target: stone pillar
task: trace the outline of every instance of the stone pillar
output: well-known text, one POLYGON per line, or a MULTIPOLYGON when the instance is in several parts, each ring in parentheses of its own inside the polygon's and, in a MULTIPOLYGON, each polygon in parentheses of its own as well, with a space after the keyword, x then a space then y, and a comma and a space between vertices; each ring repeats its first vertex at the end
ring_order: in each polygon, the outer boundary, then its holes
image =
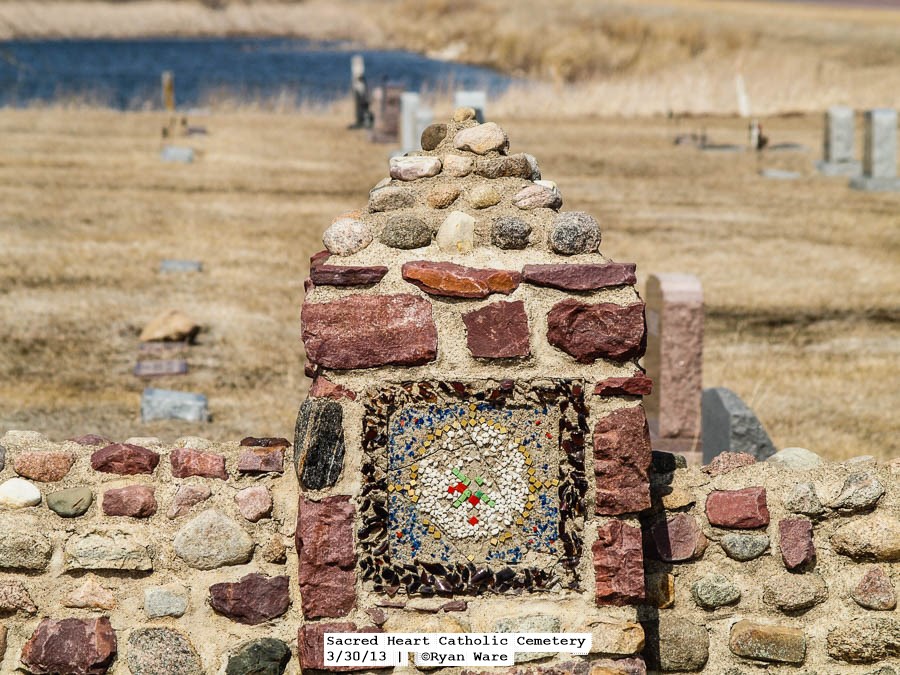
POLYGON ((647 374, 653 382, 653 391, 645 401, 654 449, 685 454, 693 461, 698 460, 701 441, 701 416, 703 324, 703 295, 699 278, 686 274, 662 274, 649 276, 646 293, 648 338, 645 362, 647 374))
POLYGON ((832 176, 846 176, 850 177, 859 175, 861 171, 861 163, 854 158, 855 122, 853 109, 846 106, 833 106, 826 111, 825 118, 824 143, 824 159, 817 163, 818 170, 825 175, 832 176))
POLYGON ((865 112, 865 142, 863 160, 863 175, 851 180, 850 185, 856 189, 871 191, 900 191, 900 181, 897 177, 897 111, 889 109, 874 109, 865 112))
MULTIPOLYGON (((423 612, 449 612, 472 632, 582 631, 595 633, 594 652, 636 658, 644 640, 636 608, 645 598, 643 543, 639 514, 650 508, 650 435, 641 399, 651 384, 637 364, 645 345, 644 304, 635 290, 635 265, 611 262, 599 254, 600 224, 586 212, 560 212, 563 197, 555 184, 537 178, 536 159, 522 153, 510 154, 507 133, 495 123, 478 124, 472 111, 461 109, 425 134, 428 149, 390 160, 390 175, 369 193, 368 204, 351 215, 336 219, 323 236, 327 252, 314 258, 301 315, 302 333, 312 385, 298 417, 294 448, 300 494, 297 537, 303 622, 299 636, 301 664, 318 668, 321 631, 365 628, 369 616, 394 633, 422 630, 423 612)), ((592 660, 574 657, 559 668, 566 672, 588 672, 592 660)))
POLYGON ((454 98, 454 104, 456 108, 473 108, 476 112, 476 120, 482 124, 485 120, 487 100, 487 92, 480 90, 472 90, 470 91, 456 91, 454 98))

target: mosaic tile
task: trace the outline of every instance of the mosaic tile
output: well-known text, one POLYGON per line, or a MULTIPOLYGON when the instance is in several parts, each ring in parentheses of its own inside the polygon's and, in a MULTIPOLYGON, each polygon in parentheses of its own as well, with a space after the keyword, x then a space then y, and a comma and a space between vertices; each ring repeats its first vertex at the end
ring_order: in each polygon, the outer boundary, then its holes
POLYGON ((361 563, 363 578, 374 583, 374 589, 393 594, 400 590, 422 595, 578 588, 577 566, 582 550, 583 502, 587 484, 584 478, 584 439, 587 431, 582 384, 558 381, 541 388, 507 382, 495 388, 477 384, 419 382, 380 390, 368 396, 364 421, 365 478, 362 505, 363 525, 358 535, 364 554, 361 563))

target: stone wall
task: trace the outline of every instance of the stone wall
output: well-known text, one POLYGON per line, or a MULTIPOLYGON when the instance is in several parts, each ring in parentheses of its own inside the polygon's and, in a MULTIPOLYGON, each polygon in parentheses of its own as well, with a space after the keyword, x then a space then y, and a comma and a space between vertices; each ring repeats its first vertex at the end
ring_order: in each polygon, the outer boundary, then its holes
POLYGON ((366 209, 338 217, 323 237, 327 250, 312 258, 301 327, 313 386, 300 408, 294 440, 251 438, 221 445, 190 437, 169 446, 151 438, 112 443, 94 436, 53 444, 30 432, 9 432, 0 445, 0 673, 311 673, 322 668, 324 632, 580 632, 593 634, 592 653, 580 658, 535 653, 509 673, 639 674, 655 670, 739 674, 755 672, 889 674, 899 655, 895 598, 900 550, 897 463, 878 467, 870 460, 793 470, 804 458, 792 450, 759 465, 747 455, 726 455, 706 469, 678 468, 679 456, 653 452, 642 400, 653 386, 638 364, 645 345, 644 306, 634 287, 634 264, 613 262, 599 254, 600 226, 589 214, 560 212, 563 197, 529 154, 509 154, 507 136, 496 124, 476 124, 472 110, 459 110, 449 123, 425 129, 422 152, 391 160, 390 176, 373 188, 366 209))

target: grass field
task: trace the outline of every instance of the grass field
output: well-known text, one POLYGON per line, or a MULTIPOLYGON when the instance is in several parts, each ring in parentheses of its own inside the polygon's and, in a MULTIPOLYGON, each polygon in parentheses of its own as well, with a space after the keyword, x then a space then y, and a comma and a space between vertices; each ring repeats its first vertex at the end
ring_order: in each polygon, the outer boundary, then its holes
MULTIPOLYGON (((201 154, 194 165, 167 165, 158 160, 161 114, 78 109, 0 111, 0 395, 0 429, 33 427, 56 439, 93 431, 120 440, 133 435, 158 435, 167 439, 194 434, 220 439, 256 435, 291 436, 294 417, 306 390, 298 321, 308 254, 320 248, 320 234, 335 214, 364 204, 368 189, 386 174, 387 147, 369 144, 360 133, 345 131, 350 109, 340 107, 330 114, 219 113, 192 121, 208 126, 211 135, 188 140, 201 154), (190 374, 156 381, 155 385, 207 393, 214 418, 210 425, 139 422, 141 382, 132 374, 141 326, 160 310, 172 307, 187 311, 206 327, 189 356, 190 374), (162 257, 202 259, 206 270, 200 275, 160 275, 156 270, 162 257)), ((732 118, 638 119, 582 117, 499 116, 512 138, 512 150, 537 154, 545 176, 559 183, 567 209, 592 211, 604 227, 603 251, 617 260, 637 262, 641 283, 652 272, 689 272, 702 278, 707 300, 705 385, 732 387, 758 412, 779 447, 800 444, 834 459, 867 453, 883 458, 900 455, 900 393, 898 389, 900 300, 900 195, 853 193, 841 179, 818 178, 810 167, 820 153, 820 116, 764 120, 773 142, 794 141, 807 145, 809 152, 718 154, 672 145, 674 134, 702 129, 715 141, 744 142, 744 122, 732 118), (797 170, 804 175, 796 181, 766 180, 757 174, 761 166, 797 170)))

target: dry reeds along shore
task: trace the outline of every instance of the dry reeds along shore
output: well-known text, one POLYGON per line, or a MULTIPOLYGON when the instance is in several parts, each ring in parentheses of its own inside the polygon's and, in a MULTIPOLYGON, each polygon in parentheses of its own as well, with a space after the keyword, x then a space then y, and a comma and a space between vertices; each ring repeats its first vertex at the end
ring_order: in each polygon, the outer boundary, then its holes
POLYGON ((710 0, 563 0, 557 2, 489 0, 308 0, 300 2, 139 0, 121 2, 0 0, 0 37, 101 37, 266 35, 349 41, 356 46, 411 50, 442 58, 489 66, 509 74, 537 79, 544 84, 518 86, 492 109, 498 114, 557 116, 736 112, 735 77, 743 77, 754 115, 821 110, 840 101, 862 108, 900 105, 900 10, 862 8, 847 0, 845 6, 710 0))
MULTIPOLYGON (((649 2, 452 0, 245 2, 211 6, 190 2, 0 2, 0 36, 283 34, 321 39, 347 38, 372 47, 406 48, 491 66, 535 79, 490 102, 490 116, 509 131, 513 149, 541 157, 543 174, 559 184, 568 210, 588 210, 600 220, 607 255, 637 263, 641 283, 650 272, 687 272, 701 277, 707 300, 704 385, 731 387, 757 412, 779 447, 803 445, 833 460, 867 453, 884 459, 900 454, 899 388, 900 196, 851 192, 844 180, 820 178, 811 170, 822 140, 821 110, 829 104, 900 107, 900 12, 691 0, 649 2), (735 74, 744 76, 754 115, 801 110, 814 113, 763 120, 772 142, 800 142, 808 151, 781 153, 708 153, 671 143, 676 134, 704 131, 715 142, 746 143, 745 119, 681 114, 735 112, 735 74), (757 173, 762 166, 798 171, 798 181, 768 181, 757 173)), ((237 437, 253 434, 291 437, 296 408, 306 392, 298 317, 308 259, 334 215, 363 206, 369 189, 387 173, 387 150, 344 128, 352 118, 348 101, 322 110, 293 109, 286 98, 263 101, 217 101, 204 123, 211 135, 188 139, 199 153, 193 165, 162 164, 158 158, 162 112, 117 113, 76 102, 68 109, 0 110, 0 429, 36 428, 56 439, 95 431, 119 440, 135 435, 237 437), (211 425, 139 421, 141 382, 132 375, 141 326, 170 306, 189 313, 206 327, 189 354, 190 373, 153 384, 208 394, 213 418, 211 425), (158 275, 162 258, 202 259, 203 274, 158 275)), ((430 100, 438 117, 451 113, 449 99, 430 100)))

